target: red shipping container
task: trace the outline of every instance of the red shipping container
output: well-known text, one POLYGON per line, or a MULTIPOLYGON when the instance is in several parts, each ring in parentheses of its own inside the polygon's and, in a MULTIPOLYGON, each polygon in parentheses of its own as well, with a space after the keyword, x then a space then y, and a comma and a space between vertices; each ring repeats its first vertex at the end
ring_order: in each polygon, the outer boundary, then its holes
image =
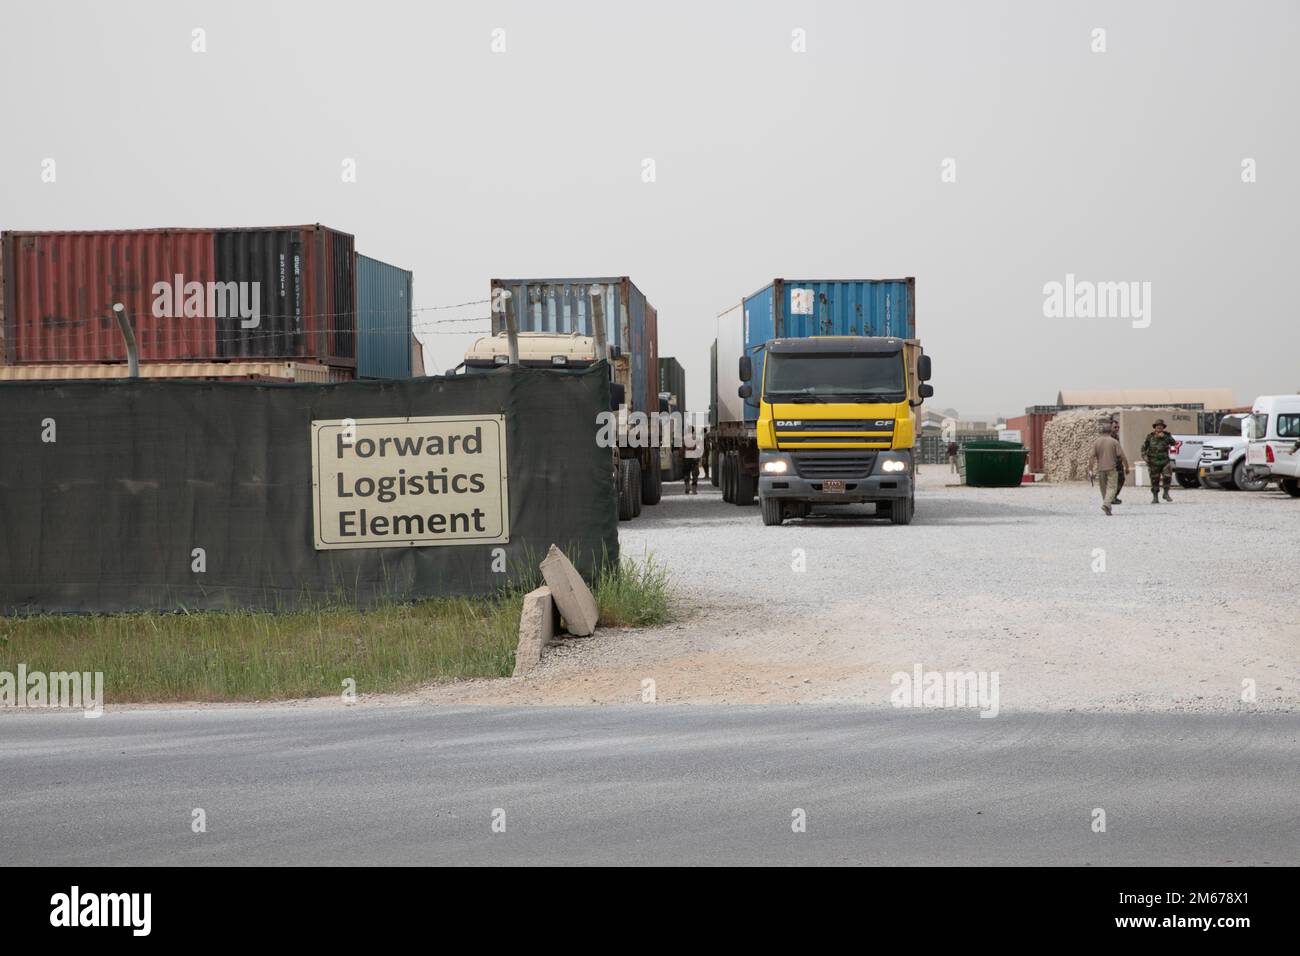
POLYGON ((1044 412, 1038 411, 1007 419, 1007 429, 1020 431, 1021 441, 1029 451, 1028 462, 1030 471, 1034 473, 1042 473, 1044 469, 1043 454, 1043 433, 1046 423, 1055 417, 1056 412, 1044 412))
POLYGON ((355 269, 352 236, 318 225, 284 227, 221 229, 162 229, 83 232, 5 232, 0 238, 0 273, 3 277, 3 347, 0 352, 6 364, 124 361, 126 350, 111 309, 117 301, 127 306, 143 361, 304 358, 335 366, 355 366, 355 269))

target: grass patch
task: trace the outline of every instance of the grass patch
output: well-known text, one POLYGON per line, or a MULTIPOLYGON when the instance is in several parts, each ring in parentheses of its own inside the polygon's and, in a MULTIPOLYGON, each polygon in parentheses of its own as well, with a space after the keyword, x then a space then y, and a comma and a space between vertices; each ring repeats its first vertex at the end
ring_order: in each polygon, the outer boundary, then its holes
MULTIPOLYGON (((360 610, 340 606, 284 613, 254 612, 143 613, 79 616, 56 615, 0 619, 0 670, 16 673, 20 661, 32 672, 85 671, 104 673, 105 702, 254 701, 341 695, 345 679, 355 680, 358 694, 401 692, 441 679, 503 677, 512 673, 522 591, 488 599, 439 599, 360 610)), ((595 587, 603 625, 650 626, 668 618, 667 572, 648 558, 639 564, 628 560, 607 564, 595 587)))
POLYGON ((655 562, 652 556, 647 556, 640 564, 625 557, 617 563, 607 563, 598 578, 595 591, 602 625, 642 627, 658 625, 669 619, 668 570, 655 562))

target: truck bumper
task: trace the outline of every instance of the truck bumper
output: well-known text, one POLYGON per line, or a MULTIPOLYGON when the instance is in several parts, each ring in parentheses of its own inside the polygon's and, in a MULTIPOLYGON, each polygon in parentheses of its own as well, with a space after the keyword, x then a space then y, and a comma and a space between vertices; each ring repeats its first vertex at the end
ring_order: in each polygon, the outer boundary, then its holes
POLYGON ((911 498, 914 492, 914 481, 910 451, 903 450, 877 456, 872 473, 864 477, 800 477, 791 457, 788 453, 760 451, 758 492, 760 497, 828 504, 848 504, 911 498), (883 472, 882 466, 885 459, 906 461, 907 468, 903 471, 883 472), (766 470, 767 462, 784 461, 787 467, 785 473, 772 473, 766 470), (826 485, 829 480, 843 481, 843 491, 826 491, 826 485))
POLYGON ((1232 469, 1230 462, 1223 462, 1203 463, 1198 466, 1198 476, 1202 479, 1213 484, 1221 484, 1232 479, 1232 469))

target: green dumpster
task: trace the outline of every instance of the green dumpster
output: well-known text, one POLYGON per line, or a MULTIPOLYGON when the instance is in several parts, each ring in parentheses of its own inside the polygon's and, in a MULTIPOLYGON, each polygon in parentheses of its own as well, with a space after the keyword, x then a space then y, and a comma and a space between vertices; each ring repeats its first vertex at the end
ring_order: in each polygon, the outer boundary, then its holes
POLYGON ((962 446, 958 464, 964 483, 971 486, 984 487, 1014 487, 1020 485, 1029 452, 1021 443, 997 440, 973 441, 962 446))

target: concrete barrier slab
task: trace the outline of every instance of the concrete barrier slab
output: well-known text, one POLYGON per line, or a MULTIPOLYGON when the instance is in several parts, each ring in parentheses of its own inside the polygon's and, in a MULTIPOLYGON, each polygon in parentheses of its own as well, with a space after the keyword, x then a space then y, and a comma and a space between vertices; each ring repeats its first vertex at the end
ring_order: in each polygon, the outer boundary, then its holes
POLYGON ((587 636, 593 633, 598 621, 598 608, 594 597, 575 567, 559 548, 553 544, 539 567, 570 633, 577 636, 587 636))
POLYGON ((556 612, 550 588, 542 586, 524 595, 513 676, 520 676, 532 670, 540 660, 543 648, 554 639, 556 624, 556 612))

